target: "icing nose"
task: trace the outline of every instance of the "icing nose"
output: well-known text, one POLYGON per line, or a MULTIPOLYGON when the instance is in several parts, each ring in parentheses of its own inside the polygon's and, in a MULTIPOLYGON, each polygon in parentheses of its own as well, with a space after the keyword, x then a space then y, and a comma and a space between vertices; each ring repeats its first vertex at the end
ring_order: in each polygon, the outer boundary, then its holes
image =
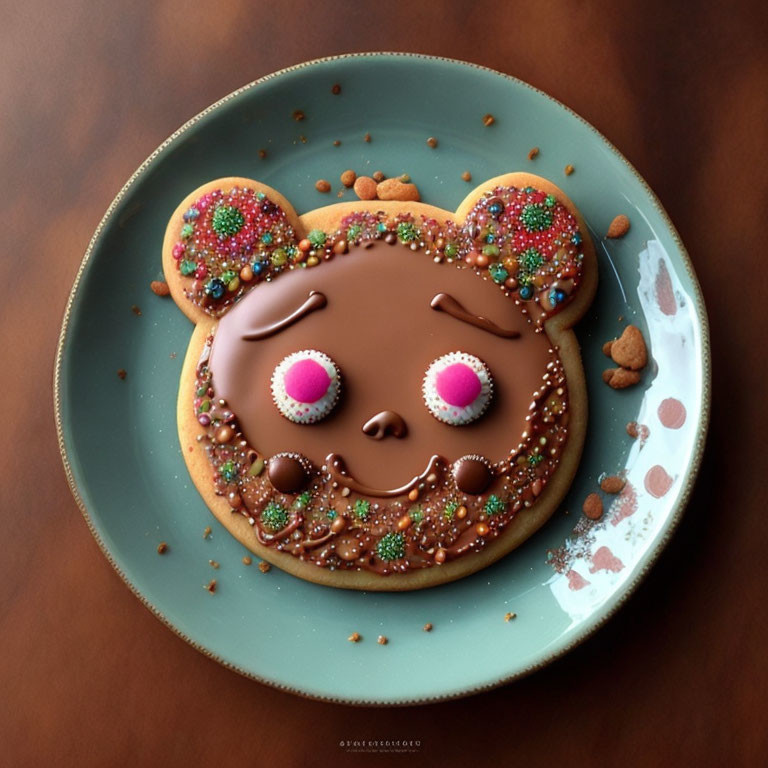
POLYGON ((405 420, 398 413, 388 410, 380 412, 367 421, 363 426, 362 430, 365 434, 374 439, 380 440, 388 436, 392 436, 398 438, 404 438, 407 432, 407 428, 405 420))

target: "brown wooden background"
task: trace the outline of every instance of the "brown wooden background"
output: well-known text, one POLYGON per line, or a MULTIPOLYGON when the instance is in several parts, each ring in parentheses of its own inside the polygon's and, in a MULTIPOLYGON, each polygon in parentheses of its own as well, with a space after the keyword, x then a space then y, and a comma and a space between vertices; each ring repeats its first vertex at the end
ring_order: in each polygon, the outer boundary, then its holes
POLYGON ((765 478, 768 168, 768 20, 764 2, 572 2, 489 0, 462 2, 225 1, 194 5, 182 0, 28 0, 0 0, 0 315, 4 344, 0 391, 3 432, 0 450, 0 764, 39 766, 347 765, 360 761, 337 747, 340 738, 420 738, 419 754, 366 756, 375 764, 590 765, 756 765, 766 760, 768 700, 766 550, 768 531, 765 478), (316 703, 273 691, 227 671, 184 644, 143 608, 111 569, 93 541, 67 489, 55 443, 51 388, 55 344, 65 300, 87 242, 110 200, 138 164, 182 122, 221 96, 256 77, 303 60, 354 50, 411 50, 468 59, 519 76, 563 101, 596 126, 629 158, 655 189, 682 234, 700 276, 713 326, 714 411, 703 475, 677 536, 636 596, 595 638, 543 672, 487 695, 425 708, 370 710, 316 703))

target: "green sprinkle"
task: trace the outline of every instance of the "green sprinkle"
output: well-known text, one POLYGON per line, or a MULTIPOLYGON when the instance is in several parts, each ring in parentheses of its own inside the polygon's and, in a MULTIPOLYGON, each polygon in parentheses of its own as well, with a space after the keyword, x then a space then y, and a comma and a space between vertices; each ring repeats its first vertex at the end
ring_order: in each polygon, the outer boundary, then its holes
POLYGON ((219 474, 225 482, 230 483, 237 479, 238 471, 237 465, 232 461, 230 460, 223 463, 219 468, 219 474))
POLYGON ((238 207, 227 205, 220 205, 215 210, 212 219, 211 225, 214 231, 221 237, 229 237, 238 233, 242 228, 244 224, 244 218, 238 207))
POLYGON ((495 257, 500 254, 500 250, 498 246, 494 245, 485 245, 482 249, 482 253, 488 256, 495 257))
POLYGON ((370 509, 370 502, 364 499, 357 499, 354 504, 354 513, 357 518, 362 520, 366 519, 369 513, 370 509))
POLYGON ((273 236, 271 232, 267 232, 262 235, 261 239, 262 243, 269 245, 273 242, 273 236))
POLYGON ((321 247, 325 244, 326 240, 326 233, 322 230, 318 229, 314 229, 308 233, 307 238, 309 240, 313 247, 317 248, 321 247))
POLYGON ((379 557, 385 561, 390 561, 399 559, 403 557, 405 553, 405 541, 404 536, 400 533, 391 532, 384 535, 377 544, 377 552, 379 557))
POLYGON ((205 396, 207 394, 208 388, 207 386, 199 387, 196 391, 196 395, 199 397, 205 396))
POLYGON ((400 241, 404 243, 409 243, 418 240, 419 236, 419 232, 412 222, 402 221, 397 226, 397 236, 400 241))
POLYGON ((529 286, 532 282, 532 276, 528 273, 524 272, 520 272, 517 277, 518 283, 521 287, 529 286))
POLYGON ((493 281, 498 284, 501 284, 505 282, 510 275, 503 265, 497 262, 490 265, 489 268, 489 273, 493 281))
POLYGON ((381 233, 385 232, 387 229, 386 224, 382 223, 384 222, 379 222, 377 225, 377 231, 381 233))
POLYGON ((544 459, 543 455, 539 454, 532 454, 528 456, 528 463, 534 467, 541 463, 544 459))
POLYGON ((211 401, 207 399, 200 404, 198 411, 200 413, 204 413, 210 411, 211 405, 211 401))
POLYGON ((446 258, 452 258, 458 255, 459 249, 456 243, 451 242, 451 243, 446 244, 444 251, 446 258))
POLYGON ((299 509, 303 509, 307 507, 311 501, 312 495, 310 491, 305 491, 299 495, 294 502, 294 508, 299 509))
POLYGON ((220 279, 226 284, 228 284, 238 276, 238 273, 232 270, 228 270, 220 275, 220 279))
POLYGON ((327 510, 326 515, 329 520, 334 520, 338 515, 338 514, 337 510, 331 508, 327 510))
POLYGON ((193 235, 194 229, 191 224, 187 223, 181 229, 180 235, 184 239, 188 239, 193 235))
POLYGON ((504 511, 506 504, 498 495, 491 494, 485 503, 484 508, 487 515, 494 516, 504 511))
POLYGON ((264 468, 265 464, 264 459, 258 456, 254 461, 249 469, 247 474, 252 477, 260 475, 264 468))
POLYGON ((420 505, 413 505, 409 510, 409 516, 413 523, 420 523, 424 518, 424 514, 422 509, 420 505))
POLYGON ((283 266, 287 263, 288 257, 286 252, 284 248, 278 248, 274 250, 271 256, 271 262, 275 267, 283 266))
POLYGON ((261 514, 261 522, 264 528, 272 532, 276 532, 282 529, 288 524, 289 516, 285 508, 281 505, 275 502, 270 502, 264 509, 261 514))
POLYGON ((554 207, 556 203, 556 198, 552 195, 550 194, 545 197, 544 204, 548 207, 554 207))
POLYGON ((347 241, 352 242, 358 238, 362 231, 362 227, 359 225, 351 225, 347 230, 347 241))
POLYGON ((454 500, 451 500, 446 503, 444 510, 443 515, 447 520, 452 520, 459 506, 458 502, 454 500))
POLYGON ((183 276, 188 276, 194 273, 198 265, 194 261, 185 259, 181 261, 180 266, 180 271, 183 276))
POLYGON ((519 263, 521 268, 524 273, 531 274, 535 272, 544 263, 544 259, 540 252, 535 248, 531 247, 522 253, 519 258, 519 263))
POLYGON ((553 215, 551 211, 539 204, 535 203, 530 203, 525 206, 520 214, 520 220, 528 231, 532 232, 537 231, 542 231, 550 228, 553 220, 553 215))

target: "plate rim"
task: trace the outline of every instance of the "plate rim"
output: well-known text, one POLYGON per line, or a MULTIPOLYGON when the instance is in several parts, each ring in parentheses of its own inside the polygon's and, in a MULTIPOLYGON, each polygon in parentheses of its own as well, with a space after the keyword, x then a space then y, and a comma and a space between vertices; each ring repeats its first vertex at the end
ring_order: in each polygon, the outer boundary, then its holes
POLYGON ((690 257, 674 224, 657 196, 642 176, 629 161, 599 130, 569 107, 545 92, 516 77, 482 65, 454 58, 407 52, 370 51, 340 54, 312 59, 274 71, 240 87, 216 101, 188 120, 160 144, 139 166, 120 189, 106 210, 90 239, 78 269, 65 306, 56 349, 53 383, 54 414, 58 446, 69 488, 90 532, 105 558, 134 595, 152 614, 178 637, 208 658, 245 677, 275 689, 319 702, 371 707, 393 707, 429 704, 453 700, 492 690, 527 676, 559 659, 589 639, 624 606, 659 558, 677 529, 687 506, 702 463, 711 412, 711 348, 709 322, 702 291, 690 257), (403 699, 354 699, 316 694, 265 678, 225 659, 176 627, 132 582, 112 555, 95 526, 78 488, 66 448, 62 414, 62 367, 69 334, 70 320, 82 279, 98 240, 115 210, 136 180, 169 145, 206 116, 243 93, 282 75, 328 62, 373 57, 392 57, 440 62, 471 68, 509 80, 530 90, 561 108, 584 125, 624 165, 640 184, 668 229, 690 280, 701 337, 702 393, 701 408, 691 460, 687 468, 682 491, 668 519, 667 529, 649 552, 648 560, 631 581, 627 583, 611 607, 595 622, 579 632, 564 646, 547 654, 537 662, 492 682, 466 688, 440 695, 403 699))

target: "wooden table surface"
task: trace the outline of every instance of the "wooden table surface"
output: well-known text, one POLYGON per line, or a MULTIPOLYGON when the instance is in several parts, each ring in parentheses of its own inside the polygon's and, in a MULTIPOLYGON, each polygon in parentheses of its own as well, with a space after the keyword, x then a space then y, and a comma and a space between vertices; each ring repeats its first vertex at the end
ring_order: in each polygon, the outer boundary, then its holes
POLYGON ((30 0, 25 3, 0 0, 0 178, 6 191, 0 202, 0 320, 5 341, 0 406, 7 430, 0 444, 2 551, 0 569, 0 764, 12 766, 353 765, 361 759, 338 746, 342 739, 418 739, 422 746, 412 755, 370 754, 364 758, 376 764, 589 765, 758 765, 768 755, 768 665, 764 648, 768 622, 765 558, 768 520, 762 485, 766 475, 766 226, 768 207, 768 19, 764 3, 600 2, 347 2, 214 2, 193 13, 184 0, 30 0), (452 703, 404 709, 367 709, 316 703, 270 689, 229 672, 183 643, 134 598, 100 553, 69 494, 55 440, 51 384, 56 341, 65 301, 89 238, 114 194, 143 159, 187 118, 245 82, 302 60, 357 50, 409 50, 466 59, 516 75, 560 99, 598 128, 625 154, 656 191, 683 236, 702 284, 712 324, 714 400, 708 447, 699 482, 678 533, 636 595, 598 635, 549 668, 497 691, 452 703))

